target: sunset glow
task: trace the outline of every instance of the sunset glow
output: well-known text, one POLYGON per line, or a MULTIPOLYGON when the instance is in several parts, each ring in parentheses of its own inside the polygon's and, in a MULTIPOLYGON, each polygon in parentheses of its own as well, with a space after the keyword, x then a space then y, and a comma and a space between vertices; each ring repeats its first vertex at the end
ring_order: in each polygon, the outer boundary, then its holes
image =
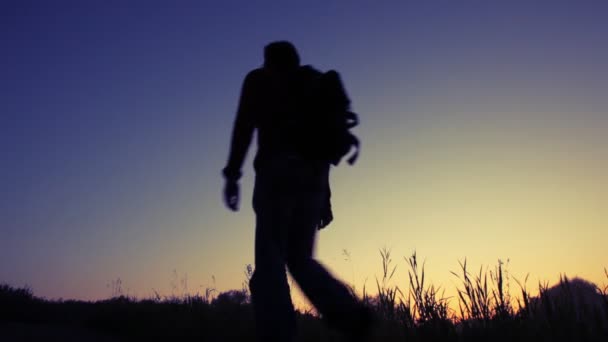
POLYGON ((563 274, 582 277, 601 285, 608 282, 603 270, 608 266, 608 86, 607 3, 598 1, 562 2, 396 1, 389 5, 318 1, 287 5, 255 5, 246 1, 212 5, 198 1, 170 2, 38 1, 1 4, 0 37, 5 44, 0 59, 0 151, 2 158, 0 173, 0 282, 31 286, 35 294, 46 298, 102 299, 113 295, 112 282, 121 279, 123 293, 139 297, 204 292, 206 288, 235 289, 243 287, 245 265, 253 263, 254 214, 250 206, 254 173, 251 162, 255 149, 249 151, 242 181, 241 210, 235 214, 223 207, 221 169, 226 161, 231 127, 243 76, 262 63, 262 47, 272 40, 289 39, 298 47, 304 63, 340 71, 361 123, 356 131, 362 142, 361 158, 353 168, 345 164, 331 170, 335 221, 318 235, 317 255, 337 276, 359 289, 373 289, 382 269, 378 249, 388 247, 398 267, 394 282, 407 289, 407 258, 414 250, 426 263, 427 278, 453 296, 458 279, 451 274, 465 258, 474 272, 507 260, 509 274, 535 288, 539 281, 553 283, 563 274))

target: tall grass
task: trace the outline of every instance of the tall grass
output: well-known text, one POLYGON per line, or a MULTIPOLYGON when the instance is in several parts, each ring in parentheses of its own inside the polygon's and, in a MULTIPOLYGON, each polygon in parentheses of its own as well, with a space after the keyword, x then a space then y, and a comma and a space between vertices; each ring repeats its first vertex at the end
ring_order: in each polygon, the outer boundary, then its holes
MULTIPOLYGON (((451 272, 459 281, 454 298, 446 298, 444 289, 431 283, 425 273, 426 262, 420 260, 415 252, 404 259, 408 278, 401 282, 394 278, 398 267, 389 248, 379 250, 382 274, 375 279, 375 293, 370 293, 364 284, 362 294, 363 301, 375 314, 376 328, 373 336, 379 341, 608 341, 608 284, 594 289, 597 302, 592 308, 581 308, 578 291, 582 282, 562 276, 557 286, 549 287, 547 283, 538 283, 538 296, 532 295, 528 288, 528 275, 521 281, 510 276, 507 263, 500 261, 493 268, 483 267, 472 273, 466 259, 459 263, 459 272, 451 272), (512 295, 510 285, 512 280, 518 285, 517 295, 512 295), (458 309, 452 309, 454 300, 458 309)), ((123 294, 122 283, 119 278, 111 284, 112 298, 98 302, 50 301, 35 297, 30 289, 0 285, 0 323, 11 321, 32 325, 47 324, 86 328, 95 332, 128 340, 146 338, 151 339, 185 337, 214 341, 253 337, 254 331, 248 284, 254 269, 247 264, 241 289, 218 292, 212 286, 201 293, 188 294, 186 280, 179 283, 184 288, 181 295, 160 296, 157 292, 150 298, 140 300, 123 294)), ((312 311, 298 312, 298 321, 301 329, 298 341, 333 341, 333 336, 312 311)), ((606 280, 608 280, 608 270, 604 269, 606 280)))
MULTIPOLYGON (((511 298, 509 286, 509 279, 503 266, 503 261, 499 260, 493 272, 481 267, 476 275, 472 275, 467 268, 467 262, 465 258, 464 262, 459 262, 461 270, 461 276, 455 272, 450 272, 461 281, 463 287, 457 289, 458 294, 460 314, 459 320, 474 320, 483 322, 487 322, 493 319, 507 318, 513 316, 515 311, 511 298), (488 277, 490 281, 488 284, 488 277)), ((524 298, 529 298, 529 293, 522 287, 524 298)))

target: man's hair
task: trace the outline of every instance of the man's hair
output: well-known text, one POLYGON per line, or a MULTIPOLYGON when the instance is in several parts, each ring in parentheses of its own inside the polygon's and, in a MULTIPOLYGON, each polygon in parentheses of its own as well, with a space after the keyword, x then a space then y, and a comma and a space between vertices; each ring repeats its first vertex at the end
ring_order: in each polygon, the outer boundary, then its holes
POLYGON ((264 66, 269 68, 278 69, 288 69, 297 68, 300 64, 300 59, 297 51, 294 45, 288 41, 276 41, 265 46, 264 51, 264 66))

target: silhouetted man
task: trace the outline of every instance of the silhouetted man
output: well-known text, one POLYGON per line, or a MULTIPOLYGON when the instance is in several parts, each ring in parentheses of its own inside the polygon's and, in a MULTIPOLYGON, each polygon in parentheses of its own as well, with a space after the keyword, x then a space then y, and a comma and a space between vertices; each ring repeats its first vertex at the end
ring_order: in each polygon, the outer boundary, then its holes
POLYGON ((307 156, 302 150, 302 137, 314 140, 314 132, 305 132, 301 121, 306 119, 298 109, 303 80, 321 74, 310 67, 301 67, 298 53, 290 42, 281 41, 268 44, 264 50, 264 66, 250 72, 245 78, 233 130, 229 159, 223 173, 225 178, 224 199, 227 206, 234 211, 239 210, 239 181, 243 161, 252 139, 253 132, 257 129, 258 149, 254 164, 256 174, 253 198, 253 207, 256 214, 255 255, 255 270, 250 282, 250 287, 259 341, 292 341, 295 334, 295 316, 286 275, 286 266, 305 294, 330 325, 355 338, 363 338, 369 327, 369 314, 344 284, 335 279, 327 270, 312 257, 316 230, 328 223, 329 203, 329 162, 307 156))

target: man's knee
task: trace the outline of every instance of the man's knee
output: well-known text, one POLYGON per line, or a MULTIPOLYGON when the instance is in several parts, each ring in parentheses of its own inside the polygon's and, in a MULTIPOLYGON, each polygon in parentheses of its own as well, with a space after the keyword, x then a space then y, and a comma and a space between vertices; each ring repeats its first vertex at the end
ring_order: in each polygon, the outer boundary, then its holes
POLYGON ((259 284, 259 278, 257 270, 256 272, 255 270, 249 281, 249 285, 250 293, 254 296, 258 293, 258 289, 259 287, 258 282, 259 284))
POLYGON ((260 269, 256 269, 253 274, 249 282, 249 286, 251 294, 255 296, 260 293, 263 293, 265 289, 266 289, 272 284, 272 280, 270 272, 260 269))
POLYGON ((254 271, 252 276, 249 282, 249 288, 253 296, 265 292, 272 291, 286 282, 286 274, 285 267, 283 266, 281 267, 268 267, 258 268, 254 271))
POLYGON ((308 269, 312 261, 311 257, 307 256, 299 256, 295 255, 289 257, 287 261, 287 266, 291 274, 296 278, 297 278, 299 274, 307 272, 307 268, 308 269))

